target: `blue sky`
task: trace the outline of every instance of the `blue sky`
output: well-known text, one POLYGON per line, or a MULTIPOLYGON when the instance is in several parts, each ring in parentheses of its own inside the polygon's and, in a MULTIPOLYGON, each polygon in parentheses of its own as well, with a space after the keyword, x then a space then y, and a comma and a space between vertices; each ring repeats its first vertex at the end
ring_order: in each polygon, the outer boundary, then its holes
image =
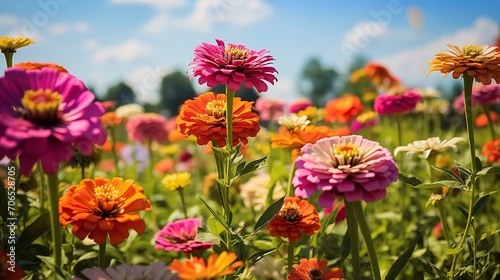
MULTIPOLYGON (((223 0, 123 0, 89 1, 63 0, 20 0, 14 1, 0 0, 0 35, 31 37, 37 44, 18 50, 13 63, 24 61, 50 62, 61 64, 100 94, 110 86, 123 80, 132 86, 141 101, 154 101, 158 99, 157 88, 162 76, 174 70, 186 71, 195 47, 202 42, 215 43, 215 37, 230 43, 243 44, 252 49, 268 49, 275 58, 275 66, 279 72, 277 84, 264 93, 265 97, 290 101, 299 97, 297 86, 302 68, 311 57, 318 57, 325 67, 332 67, 343 74, 353 57, 359 54, 385 65, 408 86, 434 86, 450 84, 452 77, 442 78, 437 72, 426 77, 427 63, 435 53, 447 50, 446 44, 491 44, 500 32, 500 3, 496 1, 484 1, 477 5, 454 1, 425 1, 395 0, 373 1, 315 1, 223 0)), ((193 80, 196 90, 202 92, 207 88, 193 80)))

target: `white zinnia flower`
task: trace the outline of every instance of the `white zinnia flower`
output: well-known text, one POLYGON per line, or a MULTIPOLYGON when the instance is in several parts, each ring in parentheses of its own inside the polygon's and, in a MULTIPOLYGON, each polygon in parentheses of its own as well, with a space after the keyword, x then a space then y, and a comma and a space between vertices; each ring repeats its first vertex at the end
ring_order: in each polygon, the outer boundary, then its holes
POLYGON ((293 130, 296 128, 298 128, 302 130, 308 125, 312 122, 308 120, 306 115, 300 116, 300 117, 293 113, 285 115, 284 115, 278 118, 278 123, 282 126, 286 127, 289 130, 293 130))
POLYGON ((117 116, 124 118, 128 118, 133 115, 140 114, 144 113, 144 108, 143 106, 139 104, 134 103, 132 104, 126 104, 116 108, 115 112, 117 116))
MULTIPOLYGON (((244 203, 245 207, 252 207, 256 211, 260 211, 267 206, 267 197, 270 190, 271 177, 269 173, 262 170, 263 171, 256 172, 255 175, 246 182, 240 186, 240 195, 244 203)), ((272 197, 273 201, 285 196, 282 185, 278 181, 274 188, 272 197)))
POLYGON ((409 160, 415 153, 422 153, 423 157, 426 159, 432 154, 441 152, 451 147, 456 153, 457 149, 456 143, 461 142, 466 140, 461 137, 455 137, 449 140, 445 140, 441 141, 439 137, 431 137, 430 139, 424 140, 415 141, 411 143, 406 146, 398 146, 394 151, 395 156, 400 152, 407 152, 406 156, 409 160))

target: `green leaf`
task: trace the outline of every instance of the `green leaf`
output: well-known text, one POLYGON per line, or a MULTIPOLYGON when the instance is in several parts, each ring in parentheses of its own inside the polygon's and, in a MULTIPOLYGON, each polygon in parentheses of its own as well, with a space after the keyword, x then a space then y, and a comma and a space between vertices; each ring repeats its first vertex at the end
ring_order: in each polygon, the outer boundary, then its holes
POLYGON ((500 232, 500 229, 496 229, 498 230, 492 230, 488 231, 481 235, 479 242, 480 242, 485 239, 492 235, 496 234, 500 232))
POLYGON ((268 156, 265 156, 265 157, 258 159, 247 164, 244 167, 239 175, 242 176, 250 173, 260 169, 264 168, 268 166, 267 161, 268 156))
POLYGON ((267 225, 275 216, 280 210, 282 207, 284 203, 285 197, 282 197, 282 198, 276 201, 269 206, 259 218, 257 222, 254 227, 253 233, 252 234, 256 232, 267 225))
MULTIPOLYGON (((427 266, 429 266, 433 269, 431 270, 435 272, 439 275, 439 279, 443 280, 447 280, 448 278, 441 270, 432 263, 427 260, 428 259, 423 258, 419 258, 423 263, 427 265, 426 267, 424 264, 424 270, 425 268, 426 272, 430 274, 430 272, 427 266)), ((432 279, 435 279, 433 276, 432 279)))
POLYGON ((394 263, 389 270, 387 275, 385 279, 388 280, 396 279, 398 275, 409 261, 413 253, 417 243, 420 237, 420 235, 419 234, 410 244, 410 245, 401 255, 394 263))
POLYGON ((242 171, 245 166, 246 162, 244 161, 240 163, 237 166, 235 174, 236 178, 238 175, 239 177, 242 171))
POLYGON ((260 260, 264 257, 275 252, 276 250, 276 248, 273 248, 261 251, 260 251, 256 253, 251 256, 250 256, 248 260, 252 263, 252 265, 259 261, 260 260))
POLYGON ((434 169, 446 175, 447 175, 454 180, 458 182, 463 182, 461 178, 454 173, 447 169, 439 167, 434 166, 430 166, 434 169))
POLYGON ((490 195, 488 194, 480 198, 476 204, 475 204, 473 208, 472 215, 475 217, 486 205, 489 199, 490 195))
POLYGON ((225 229, 213 216, 208 218, 207 223, 208 228, 213 235, 219 235, 226 230, 225 229))
POLYGON ((463 247, 459 247, 453 248, 451 246, 447 245, 445 251, 447 255, 454 255, 458 254, 462 251, 463 247))
POLYGON ((417 185, 413 186, 413 188, 420 189, 430 189, 440 187, 448 187, 453 188, 464 189, 465 187, 466 186, 462 183, 452 180, 441 180, 443 181, 439 181, 431 183, 424 183, 417 185))
POLYGON ((351 248, 350 235, 347 228, 345 235, 342 240, 340 248, 341 256, 341 266, 343 262, 347 257, 348 257, 351 251, 351 248))
POLYGON ((208 229, 201 227, 199 227, 197 233, 196 240, 198 240, 201 242, 211 242, 215 244, 219 245, 222 239, 218 234, 217 236, 211 233, 208 229))
POLYGON ((475 159, 476 166, 478 171, 482 170, 483 166, 481 160, 480 161, 479 157, 476 156, 475 159))
POLYGON ((54 262, 52 257, 50 257, 38 255, 37 257, 44 263, 49 267, 49 269, 56 273, 55 277, 53 278, 58 279, 64 280, 67 279, 71 279, 72 277, 69 273, 63 270, 62 270, 54 265, 54 262))
POLYGON ((211 213, 213 216, 226 230, 231 231, 229 226, 224 219, 217 214, 208 204, 202 197, 198 196, 199 198, 211 213))
POLYGON ((467 220, 468 217, 468 211, 462 207, 461 206, 457 206, 457 207, 462 214, 467 220))
POLYGON ((482 176, 496 174, 500 174, 500 166, 495 166, 491 167, 487 167, 483 169, 476 173, 477 177, 482 176))
POLYGON ((22 251, 30 245, 37 239, 45 233, 49 231, 51 227, 50 226, 50 217, 49 212, 45 212, 38 217, 34 222, 27 226, 25 230, 21 234, 18 240, 17 245, 17 251, 20 252, 22 251))
POLYGON ((402 173, 398 173, 398 179, 403 182, 412 186, 414 186, 422 184, 421 180, 420 180, 416 177, 412 175, 407 175, 402 173))

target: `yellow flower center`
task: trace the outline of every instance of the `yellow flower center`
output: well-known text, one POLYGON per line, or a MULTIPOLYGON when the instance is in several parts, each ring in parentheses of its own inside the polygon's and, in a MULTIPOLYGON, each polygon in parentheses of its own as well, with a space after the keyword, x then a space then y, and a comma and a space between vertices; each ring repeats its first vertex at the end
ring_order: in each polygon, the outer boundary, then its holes
POLYGON ((223 100, 215 100, 211 101, 206 104, 206 109, 207 115, 209 115, 217 119, 224 118, 225 118, 226 114, 226 102, 223 100))
POLYGON ((240 47, 232 46, 227 46, 225 50, 225 57, 228 62, 228 63, 232 63, 235 60, 241 60, 246 59, 249 53, 248 49, 240 47))
POLYGON ((463 52, 464 56, 468 56, 473 58, 479 56, 483 54, 483 47, 476 45, 466 45, 462 47, 462 54, 463 52))
POLYGON ((59 111, 59 106, 61 102, 61 96, 58 92, 47 89, 39 89, 35 91, 33 90, 28 90, 24 92, 24 95, 21 101, 23 106, 24 107, 19 110, 24 114, 24 118, 34 123, 42 125, 51 125, 56 123, 60 121, 61 119, 59 111))
POLYGON ((99 215, 103 219, 110 217, 113 217, 123 211, 121 208, 123 204, 126 199, 119 197, 119 190, 113 185, 105 185, 103 186, 99 186, 94 189, 95 196, 98 208, 95 214, 99 215))
POLYGON ((358 116, 356 119, 359 123, 365 123, 369 121, 373 120, 379 115, 376 112, 372 111, 368 111, 358 116))
POLYGON ((288 203, 283 206, 278 215, 287 221, 292 222, 300 220, 301 216, 301 213, 299 205, 297 203, 293 202, 294 203, 288 203))
POLYGON ((95 193, 96 198, 101 199, 107 202, 116 200, 117 199, 119 195, 119 191, 117 190, 115 186, 111 185, 104 185, 106 186, 102 186, 96 187, 94 191, 95 193))
POLYGON ((333 163, 332 163, 335 167, 348 165, 351 166, 356 165, 359 161, 359 148, 357 145, 351 144, 339 144, 341 145, 337 145, 332 148, 333 159, 333 163))

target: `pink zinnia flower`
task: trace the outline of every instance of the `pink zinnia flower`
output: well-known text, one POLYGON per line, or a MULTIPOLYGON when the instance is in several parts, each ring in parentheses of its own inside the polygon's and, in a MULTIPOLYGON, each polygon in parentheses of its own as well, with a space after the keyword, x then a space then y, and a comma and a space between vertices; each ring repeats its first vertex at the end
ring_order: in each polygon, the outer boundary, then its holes
POLYGON ((168 136, 168 132, 167 127, 168 123, 166 118, 159 114, 153 113, 145 113, 131 116, 126 124, 126 128, 128 135, 129 139, 132 141, 144 142, 148 140, 152 140, 154 142, 161 143, 167 140, 168 136))
POLYGON ((259 115, 260 119, 264 121, 268 121, 277 122, 280 116, 281 117, 284 113, 284 109, 286 105, 286 103, 282 101, 278 100, 274 100, 263 98, 261 97, 256 100, 255 107, 256 110, 259 111, 259 115))
POLYGON ((347 201, 356 201, 363 200, 370 202, 386 197, 386 187, 398 179, 398 170, 393 159, 392 154, 378 143, 364 138, 358 135, 325 138, 318 141, 314 144, 307 144, 301 149, 302 155, 298 157, 295 163, 297 169, 292 182, 295 188, 295 196, 307 198, 317 191, 322 191, 318 201, 320 206, 327 208, 332 206, 335 198, 343 198, 347 201))
POLYGON ((190 76, 190 79, 199 75, 198 83, 202 84, 207 83, 208 86, 212 88, 220 84, 224 84, 228 86, 230 90, 236 91, 240 89, 241 83, 244 83, 246 88, 254 87, 260 93, 268 90, 268 86, 264 81, 274 84, 277 79, 274 73, 278 72, 271 65, 274 58, 268 54, 269 51, 265 49, 259 51, 251 50, 242 45, 230 44, 227 47, 222 40, 216 39, 217 45, 207 43, 203 43, 195 48, 193 61, 189 64, 193 72, 190 76))
MULTIPOLYGON (((480 105, 495 104, 500 103, 500 85, 498 84, 491 84, 489 85, 482 85, 474 87, 472 93, 472 101, 473 105, 478 104, 479 102, 480 105)), ((462 97, 463 99, 463 94, 462 97)))
POLYGON ((307 108, 307 107, 314 106, 313 102, 311 100, 307 99, 299 99, 291 104, 288 109, 290 113, 296 113, 307 108))
POLYGON ((175 251, 177 252, 182 251, 187 254, 192 253, 190 252, 205 251, 215 244, 211 242, 203 242, 196 240, 198 226, 201 227, 201 219, 189 218, 187 219, 179 220, 168 224, 161 230, 159 232, 155 240, 156 244, 154 249, 162 249, 166 251, 175 251))
POLYGON ((390 114, 401 113, 410 111, 415 108, 418 102, 421 102, 422 98, 421 95, 413 91, 408 91, 404 93, 397 95, 385 95, 377 96, 374 101, 374 111, 380 114, 390 114))
POLYGON ((105 112, 101 105, 94 102, 95 95, 88 90, 82 82, 70 74, 64 73, 58 74, 58 69, 45 68, 41 70, 28 70, 20 68, 11 68, 5 71, 5 76, 0 77, 0 158, 6 157, 13 159, 19 156, 21 174, 28 175, 37 161, 41 161, 43 172, 47 174, 53 174, 57 172, 60 162, 69 160, 73 154, 73 144, 85 155, 91 155, 93 148, 93 144, 101 145, 105 143, 107 136, 99 118, 105 112))
MULTIPOLYGON (((463 93, 462 94, 456 97, 455 98, 452 105, 453 109, 459 114, 464 114, 465 110, 465 106, 463 93)), ((472 102, 474 102, 473 100, 472 102)))

